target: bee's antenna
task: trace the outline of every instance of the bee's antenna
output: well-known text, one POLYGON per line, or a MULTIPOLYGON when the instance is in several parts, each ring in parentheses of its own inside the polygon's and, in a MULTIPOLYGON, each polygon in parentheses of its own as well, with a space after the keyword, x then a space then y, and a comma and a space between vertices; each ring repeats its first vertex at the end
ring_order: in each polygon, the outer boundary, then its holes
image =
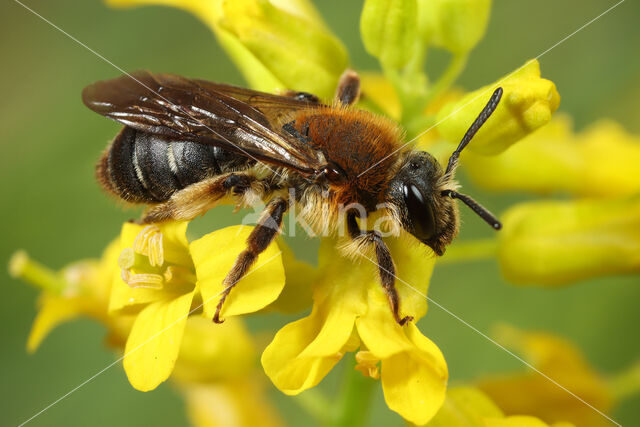
POLYGON ((494 215, 481 205, 474 200, 469 196, 462 194, 452 190, 445 190, 440 193, 444 196, 448 196, 452 198, 461 200, 463 203, 469 207, 495 230, 498 230, 502 228, 502 225, 498 219, 494 215))
POLYGON ((488 102, 475 120, 466 132, 459 145, 449 158, 446 170, 445 175, 451 175, 457 166, 459 156, 462 151, 485 122, 495 110, 501 98, 503 90, 500 86, 494 92, 488 102))

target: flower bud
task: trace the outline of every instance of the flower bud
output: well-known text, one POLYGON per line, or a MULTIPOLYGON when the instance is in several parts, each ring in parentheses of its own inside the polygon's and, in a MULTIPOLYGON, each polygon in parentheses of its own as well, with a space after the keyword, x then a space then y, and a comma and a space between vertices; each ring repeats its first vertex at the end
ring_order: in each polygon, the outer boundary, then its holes
POLYGON ((189 0, 106 0, 110 5, 123 7, 156 4, 176 7, 190 12, 206 23, 215 34, 220 44, 241 72, 252 88, 268 92, 273 92, 291 89, 310 92, 324 98, 331 97, 341 74, 347 66, 348 61, 347 52, 338 39, 330 33, 312 4, 306 0, 279 0, 271 2, 264 0, 211 0, 207 1, 189 0))
POLYGON ((276 7, 266 0, 235 0, 222 2, 223 17, 220 26, 232 35, 261 63, 269 70, 274 77, 285 86, 279 89, 292 89, 310 92, 328 100, 332 96, 340 76, 347 66, 348 62, 347 52, 339 40, 325 29, 324 25, 290 13, 276 7))
POLYGON ((640 196, 631 198, 608 200, 556 201, 525 203, 510 209, 503 218, 503 229, 500 234, 498 259, 503 273, 508 280, 519 284, 560 285, 597 276, 626 273, 640 272, 640 196))
POLYGON ((549 122, 559 105, 560 97, 553 82, 541 78, 538 60, 532 60, 518 70, 494 83, 467 94, 458 101, 447 105, 440 111, 437 118, 439 133, 448 141, 458 143, 485 105, 497 87, 502 87, 504 91, 500 103, 492 115, 477 133, 469 145, 468 150, 484 154, 498 154, 525 136, 549 122))
POLYGON ((470 51, 485 34, 491 6, 491 0, 418 0, 418 27, 422 37, 428 44, 446 49, 454 53, 465 53, 470 51))
POLYGON ((398 69, 403 67, 413 57, 417 35, 416 20, 416 0, 366 0, 363 9, 360 22, 361 37, 367 52, 379 59, 383 66, 398 69))
MULTIPOLYGON (((563 420, 567 423, 553 423, 552 427, 569 426, 608 426, 601 414, 608 413, 616 403, 605 378, 590 362, 575 344, 563 337, 546 332, 526 331, 517 329, 508 325, 500 325, 496 330, 495 339, 501 345, 517 354, 537 368, 537 372, 528 370, 484 377, 479 380, 477 386, 487 395, 507 414, 525 414, 537 417, 543 420, 563 420), (588 406, 575 399, 574 395, 567 393, 567 389, 590 402, 588 406), (550 382, 538 372, 543 372, 558 383, 550 382), (558 387, 557 383, 562 384, 565 389, 558 387)), ((526 426, 522 423, 513 426, 526 426)))
POLYGON ((464 162, 464 166, 476 183, 487 189, 501 191, 515 191, 522 190, 542 194, 565 192, 579 196, 600 197, 614 197, 640 193, 640 138, 628 134, 616 123, 605 121, 597 122, 585 131, 577 135, 573 134, 570 120, 563 116, 554 119, 540 130, 528 136, 503 153, 498 156, 468 155, 464 162))

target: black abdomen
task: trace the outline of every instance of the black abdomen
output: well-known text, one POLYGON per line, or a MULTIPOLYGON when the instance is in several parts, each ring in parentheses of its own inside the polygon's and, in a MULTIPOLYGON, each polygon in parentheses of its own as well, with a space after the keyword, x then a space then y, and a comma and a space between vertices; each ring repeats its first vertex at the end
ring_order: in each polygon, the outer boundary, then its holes
POLYGON ((241 155, 228 151, 216 146, 187 141, 179 141, 125 127, 116 137, 102 157, 97 167, 97 177, 104 187, 126 201, 133 203, 157 203, 168 200, 173 193, 201 180, 224 173, 246 169, 253 165, 254 161, 241 155))

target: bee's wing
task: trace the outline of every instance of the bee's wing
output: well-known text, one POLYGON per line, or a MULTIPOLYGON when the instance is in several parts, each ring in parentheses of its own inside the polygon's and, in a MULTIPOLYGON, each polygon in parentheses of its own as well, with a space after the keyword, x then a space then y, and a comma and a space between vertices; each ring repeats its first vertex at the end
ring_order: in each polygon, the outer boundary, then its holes
POLYGON ((302 109, 306 109, 310 107, 323 105, 318 98, 308 93, 288 91, 293 96, 284 96, 262 92, 235 86, 220 83, 216 83, 203 80, 193 79, 197 84, 212 92, 219 92, 248 104, 263 113, 272 125, 283 123, 283 119, 289 117, 294 113, 302 109), (301 98, 292 97, 300 93, 305 96, 301 98))
POLYGON ((151 133, 215 145, 270 164, 294 169, 305 174, 317 173, 326 164, 323 155, 303 141, 280 131, 279 126, 283 117, 298 110, 311 107, 313 103, 234 87, 196 80, 168 74, 152 74, 146 71, 138 71, 131 75, 94 83, 83 90, 83 101, 91 109, 124 125, 151 133))

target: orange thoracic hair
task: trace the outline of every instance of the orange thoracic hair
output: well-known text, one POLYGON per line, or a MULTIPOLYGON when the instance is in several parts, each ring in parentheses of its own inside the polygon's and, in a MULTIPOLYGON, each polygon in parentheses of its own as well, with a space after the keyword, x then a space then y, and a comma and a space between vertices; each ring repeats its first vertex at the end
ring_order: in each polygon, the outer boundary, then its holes
POLYGON ((359 203, 369 210, 374 210, 377 204, 384 202, 384 194, 394 170, 405 151, 402 146, 402 132, 395 123, 383 117, 364 111, 341 107, 321 107, 300 112, 294 117, 296 130, 306 135, 313 147, 322 151, 328 162, 336 166, 345 175, 343 180, 332 185, 333 201, 339 204, 359 203))

